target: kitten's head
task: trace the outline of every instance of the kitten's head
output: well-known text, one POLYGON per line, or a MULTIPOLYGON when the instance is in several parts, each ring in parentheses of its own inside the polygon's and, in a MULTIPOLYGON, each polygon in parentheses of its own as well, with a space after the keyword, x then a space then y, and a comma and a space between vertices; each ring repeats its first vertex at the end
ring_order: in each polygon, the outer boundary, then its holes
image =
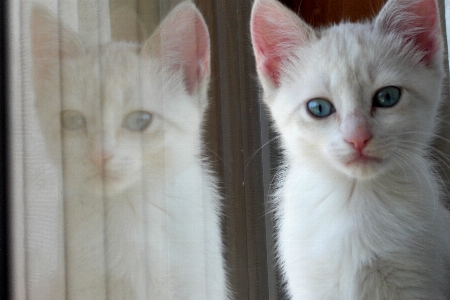
POLYGON ((274 0, 257 0, 253 8, 251 25, 252 37, 258 75, 264 91, 264 98, 283 140, 287 156, 294 161, 298 158, 307 159, 325 168, 330 167, 355 178, 372 178, 390 168, 407 163, 416 155, 422 155, 432 137, 435 126, 437 110, 441 97, 441 87, 443 76, 443 46, 436 1, 432 0, 390 0, 372 23, 359 24, 345 23, 321 30, 315 30, 289 10, 274 0))
POLYGON ((33 65, 33 81, 35 90, 37 112, 50 154, 55 161, 62 164, 66 183, 77 188, 84 188, 92 192, 112 194, 133 186, 143 179, 159 181, 190 164, 200 155, 200 134, 203 115, 207 105, 207 88, 210 74, 209 37, 206 25, 201 15, 192 3, 188 2, 179 5, 168 15, 152 36, 141 45, 116 42, 100 47, 86 47, 76 33, 58 23, 57 19, 44 8, 37 7, 33 9, 31 22, 33 65))

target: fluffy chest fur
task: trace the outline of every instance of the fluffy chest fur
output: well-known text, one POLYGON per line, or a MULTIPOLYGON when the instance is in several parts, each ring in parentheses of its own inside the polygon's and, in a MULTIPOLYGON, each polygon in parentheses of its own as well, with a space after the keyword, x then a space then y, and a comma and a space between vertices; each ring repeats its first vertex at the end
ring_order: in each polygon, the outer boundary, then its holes
POLYGON ((65 222, 66 226, 66 260, 69 285, 69 294, 78 299, 95 295, 103 297, 106 293, 117 299, 147 299, 151 294, 155 299, 178 298, 196 298, 207 299, 212 295, 219 294, 225 295, 224 278, 221 261, 221 242, 216 211, 218 198, 212 185, 213 179, 197 165, 186 169, 167 181, 148 181, 125 192, 112 196, 96 197, 91 194, 73 193, 67 197, 65 222))
POLYGON ((278 251, 288 280, 292 283, 291 290, 296 299, 426 299, 433 295, 434 299, 444 299, 440 290, 446 283, 448 256, 445 251, 449 246, 448 241, 443 242, 442 238, 446 235, 445 228, 439 228, 446 223, 442 205, 437 202, 439 191, 439 185, 423 181, 422 175, 433 179, 433 173, 428 170, 426 161, 416 162, 415 168, 405 169, 400 168, 375 180, 364 182, 349 179, 332 172, 317 172, 317 166, 304 161, 301 168, 292 166, 288 169, 282 188, 277 192, 278 210, 277 215, 280 223, 278 239, 278 251))

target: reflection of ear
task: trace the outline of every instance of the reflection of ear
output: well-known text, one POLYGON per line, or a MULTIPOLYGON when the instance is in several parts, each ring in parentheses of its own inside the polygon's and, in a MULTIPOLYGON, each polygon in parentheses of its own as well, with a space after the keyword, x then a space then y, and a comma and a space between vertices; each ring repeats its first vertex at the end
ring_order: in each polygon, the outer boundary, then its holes
POLYGON ((383 8, 376 19, 376 27, 386 32, 392 32, 405 37, 407 42, 412 42, 424 55, 422 61, 429 65, 437 53, 441 52, 443 46, 442 44, 440 22, 437 4, 435 0, 390 0, 383 8))
POLYGON ((123 41, 134 42, 140 44, 144 41, 147 36, 146 31, 136 12, 126 5, 116 7, 111 10, 111 18, 110 22, 111 26, 111 33, 113 41, 123 41))
POLYGON ((277 88, 280 83, 280 79, 284 67, 294 53, 295 49, 307 43, 315 36, 313 29, 304 22, 296 15, 277 1, 273 0, 257 0, 253 6, 251 20, 251 33, 258 74, 264 87, 277 88))
POLYGON ((210 46, 208 29, 202 16, 195 6, 190 2, 183 2, 175 7, 162 22, 155 32, 145 43, 142 49, 142 55, 161 59, 164 68, 174 72, 182 70, 184 77, 184 81, 186 88, 189 93, 194 93, 203 81, 209 79, 210 69, 210 46))
POLYGON ((72 58, 80 55, 84 50, 81 40, 77 34, 59 22, 57 18, 47 9, 38 5, 34 5, 31 14, 30 27, 31 33, 34 74, 34 79, 47 78, 59 70, 59 64, 61 59, 72 58))

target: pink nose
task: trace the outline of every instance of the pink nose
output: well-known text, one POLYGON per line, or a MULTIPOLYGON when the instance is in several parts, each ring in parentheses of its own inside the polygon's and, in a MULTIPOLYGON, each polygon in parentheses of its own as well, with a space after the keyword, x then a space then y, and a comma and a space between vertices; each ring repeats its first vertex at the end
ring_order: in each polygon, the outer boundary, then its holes
POLYGON ((100 154, 92 155, 91 160, 94 166, 98 169, 102 169, 103 167, 113 156, 111 153, 103 152, 100 154))
POLYGON ((362 112, 357 110, 356 111, 343 118, 341 125, 341 129, 343 136, 344 140, 348 143, 357 151, 361 154, 366 147, 369 142, 372 138, 372 133, 370 129, 371 127, 369 123, 369 117, 362 112))
POLYGON ((344 139, 350 144, 352 144, 353 148, 359 152, 360 152, 366 147, 368 142, 372 139, 372 134, 367 130, 359 130, 355 132, 350 136, 344 139))

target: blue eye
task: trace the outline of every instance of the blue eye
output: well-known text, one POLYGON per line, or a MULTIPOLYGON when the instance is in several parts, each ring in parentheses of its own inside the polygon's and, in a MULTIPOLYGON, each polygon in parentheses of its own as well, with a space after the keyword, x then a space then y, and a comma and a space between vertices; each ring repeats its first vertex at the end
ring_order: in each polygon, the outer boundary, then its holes
POLYGON ((394 86, 389 86, 381 89, 375 94, 373 101, 373 106, 375 107, 379 107, 386 108, 391 107, 398 103, 400 99, 401 93, 400 89, 394 86))
POLYGON ((327 117, 335 112, 335 110, 333 104, 329 101, 324 99, 318 98, 310 100, 307 104, 307 108, 310 113, 314 116, 319 118, 323 118, 327 117))
POLYGON ((86 127, 86 120, 82 113, 78 111, 74 110, 63 110, 61 113, 61 122, 63 126, 63 128, 70 130, 77 130, 82 129, 86 127))
POLYGON ((149 125, 152 119, 152 117, 151 113, 143 111, 135 111, 133 112, 132 112, 125 118, 123 126, 125 128, 132 131, 142 131, 146 129, 149 125))

